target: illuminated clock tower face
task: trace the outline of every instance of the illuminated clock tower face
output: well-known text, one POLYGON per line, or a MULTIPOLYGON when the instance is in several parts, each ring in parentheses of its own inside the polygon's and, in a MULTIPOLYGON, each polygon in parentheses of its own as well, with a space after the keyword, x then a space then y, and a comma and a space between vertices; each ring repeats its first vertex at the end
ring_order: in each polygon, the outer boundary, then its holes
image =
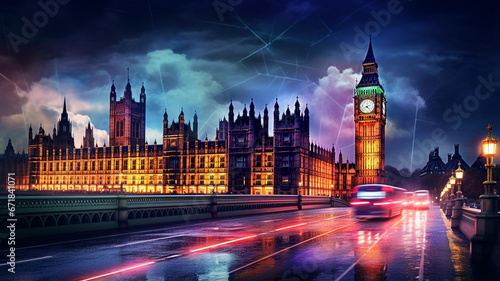
POLYGON ((372 112, 374 110, 375 106, 374 102, 373 101, 369 99, 366 99, 361 102, 360 107, 361 112, 366 114, 372 112))
POLYGON ((362 77, 356 88, 356 92, 354 97, 355 105, 354 115, 355 123, 355 149, 356 185, 367 184, 386 183, 385 170, 385 136, 386 114, 386 98, 384 88, 379 82, 378 67, 373 54, 371 42, 365 59, 363 62, 363 70, 362 77))

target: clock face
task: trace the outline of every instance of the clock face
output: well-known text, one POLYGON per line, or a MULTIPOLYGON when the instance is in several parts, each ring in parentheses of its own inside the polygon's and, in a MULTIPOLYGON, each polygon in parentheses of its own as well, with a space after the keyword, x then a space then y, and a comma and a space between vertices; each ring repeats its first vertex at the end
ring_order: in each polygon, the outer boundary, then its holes
POLYGON ((385 115, 386 113, 386 107, 384 101, 382 104, 382 114, 385 115))
POLYGON ((375 107, 375 105, 373 101, 368 99, 364 100, 363 100, 360 105, 360 109, 362 113, 369 113, 373 111, 375 107))

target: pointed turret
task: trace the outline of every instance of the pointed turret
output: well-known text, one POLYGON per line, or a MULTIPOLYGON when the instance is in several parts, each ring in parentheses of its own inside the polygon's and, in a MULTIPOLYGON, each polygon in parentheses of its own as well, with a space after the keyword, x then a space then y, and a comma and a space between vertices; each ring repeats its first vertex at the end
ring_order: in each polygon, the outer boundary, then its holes
POLYGON ((232 103, 232 99, 229 106, 229 111, 228 115, 229 121, 230 124, 234 123, 234 107, 232 103))
POLYGON ((276 129, 278 122, 279 124, 279 107, 278 100, 276 97, 276 101, 274 107, 274 113, 273 111, 274 117, 274 125, 276 129))
POLYGON ((63 109, 61 116, 61 120, 68 120, 68 115, 66 107, 66 99, 64 96, 63 109))
POLYGON ((29 139, 28 143, 30 143, 33 139, 33 132, 31 124, 30 123, 29 132, 29 139))
POLYGON ((179 122, 183 124, 184 124, 184 116, 183 107, 181 107, 181 111, 179 115, 179 122))
POLYGON ((143 81, 142 84, 140 97, 140 101, 141 103, 145 103, 146 97, 144 83, 143 81))
POLYGON ((295 118, 299 118, 300 116, 300 105, 298 97, 298 95, 296 100, 294 114, 295 112, 295 118))
POLYGON ((370 41, 368 51, 366 55, 365 60, 364 59, 363 64, 373 63, 377 64, 376 63, 372 47, 371 36, 370 34, 370 41))
POLYGON ((196 113, 196 109, 195 112, 193 119, 193 128, 194 138, 197 139, 198 139, 198 118, 196 113))
POLYGON ((126 99, 130 99, 132 98, 132 94, 130 82, 129 75, 129 68, 127 68, 128 75, 127 76, 127 84, 124 92, 124 96, 126 99))
POLYGON ((368 50, 364 61, 363 62, 363 70, 362 77, 360 81, 356 87, 358 95, 361 94, 378 94, 383 92, 383 88, 379 81, 378 68, 374 55, 372 46, 371 37, 370 35, 370 41, 368 50), (366 89, 366 87, 372 87, 377 85, 382 91, 375 89, 370 88, 366 89), (365 89, 360 90, 360 88, 365 88, 365 89))
POLYGON ((267 137, 269 134, 269 117, 268 113, 267 104, 265 106, 263 120, 263 128, 266 135, 267 137))
POLYGON ((255 116, 255 109, 254 109, 255 107, 253 102, 253 98, 252 97, 250 107, 250 111, 249 113, 251 118, 253 119, 255 116))

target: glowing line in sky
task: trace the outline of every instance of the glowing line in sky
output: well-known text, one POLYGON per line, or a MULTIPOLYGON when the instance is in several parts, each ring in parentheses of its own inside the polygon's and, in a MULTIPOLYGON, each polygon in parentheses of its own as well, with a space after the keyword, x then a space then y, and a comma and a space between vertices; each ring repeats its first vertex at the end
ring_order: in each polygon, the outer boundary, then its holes
POLYGON ((253 34, 261 41, 267 46, 269 44, 265 41, 252 29, 241 19, 237 13, 235 13, 237 18, 245 27, 247 29, 253 34))
POLYGON ((265 52, 261 52, 262 54, 263 59, 265 68, 266 70, 266 74, 269 75, 269 73, 266 60, 264 53, 265 52))
POLYGON ((344 117, 345 117, 347 107, 344 107, 343 115, 342 116, 340 126, 338 132, 337 138, 335 144, 338 144, 340 136, 340 132, 341 133, 344 121, 344 117))
POLYGON ((259 74, 257 74, 240 82, 230 87, 225 89, 222 91, 220 92, 222 93, 227 91, 244 83, 254 78, 259 76, 259 74))
POLYGON ((340 105, 340 103, 339 103, 326 92, 317 84, 313 82, 310 82, 318 88, 316 89, 318 89, 328 97, 341 108, 345 110, 345 106, 340 105))
POLYGON ((412 145, 412 149, 410 163, 410 172, 413 171, 412 167, 413 163, 414 149, 415 144, 416 130, 417 122, 418 118, 417 118, 419 106, 418 103, 418 97, 417 99, 416 107, 415 111, 414 128, 412 145))

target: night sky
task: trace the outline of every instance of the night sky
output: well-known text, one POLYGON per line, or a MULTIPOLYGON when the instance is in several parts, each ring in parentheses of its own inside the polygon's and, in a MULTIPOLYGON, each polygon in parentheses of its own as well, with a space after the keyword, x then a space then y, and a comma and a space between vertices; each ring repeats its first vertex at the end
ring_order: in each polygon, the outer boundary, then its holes
POLYGON ((108 144, 110 88, 114 79, 118 95, 123 95, 129 67, 133 95, 137 101, 143 81, 147 97, 146 139, 149 143, 162 142, 162 117, 166 107, 170 122, 177 119, 182 106, 188 122, 196 112, 199 118, 199 139, 214 139, 219 120, 227 116, 230 99, 237 114, 254 99, 256 113, 262 113, 266 104, 271 113, 277 97, 282 112, 299 97, 302 112, 307 104, 311 115, 310 141, 327 148, 335 147, 337 155, 341 151, 345 160, 354 161, 353 90, 360 76, 370 34, 381 80, 387 94, 386 164, 401 168, 423 168, 433 146, 439 146, 444 161, 456 142, 461 145, 461 153, 470 166, 479 154, 479 142, 486 137, 486 127, 491 121, 493 137, 500 138, 500 62, 499 1, 377 1, 253 1, 249 0, 191 1, 115 1, 41 0, 43 7, 35 1, 2 0, 0 7, 2 26, 0 49, 0 154, 4 150, 10 137, 16 151, 27 150, 27 132, 31 123, 36 133, 41 123, 47 132, 51 132, 60 115, 65 96, 77 147, 81 145, 85 126, 91 122, 98 145, 108 144))

